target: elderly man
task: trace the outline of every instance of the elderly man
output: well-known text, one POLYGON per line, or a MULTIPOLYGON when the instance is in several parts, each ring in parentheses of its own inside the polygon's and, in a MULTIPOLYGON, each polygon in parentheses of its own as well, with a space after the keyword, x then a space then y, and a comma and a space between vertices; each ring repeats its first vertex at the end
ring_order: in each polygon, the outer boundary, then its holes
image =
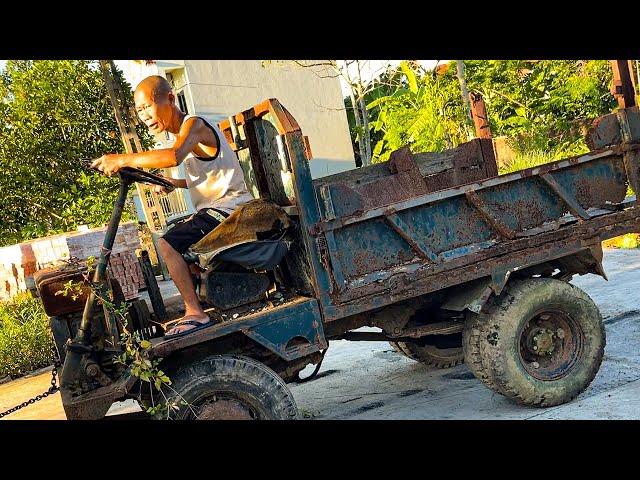
POLYGON ((134 94, 135 107, 139 117, 154 135, 167 131, 175 135, 175 144, 170 148, 153 150, 132 154, 107 154, 93 161, 92 166, 110 175, 124 167, 147 168, 164 168, 173 167, 185 162, 185 179, 168 179, 175 187, 188 189, 197 212, 187 220, 173 227, 158 241, 158 247, 174 282, 184 300, 185 314, 166 335, 178 336, 207 326, 211 321, 199 302, 188 266, 182 256, 189 246, 197 242, 218 225, 236 208, 253 198, 247 189, 242 171, 237 156, 217 127, 202 117, 183 113, 175 104, 175 96, 167 80, 160 76, 151 76, 144 79, 137 87, 134 94))

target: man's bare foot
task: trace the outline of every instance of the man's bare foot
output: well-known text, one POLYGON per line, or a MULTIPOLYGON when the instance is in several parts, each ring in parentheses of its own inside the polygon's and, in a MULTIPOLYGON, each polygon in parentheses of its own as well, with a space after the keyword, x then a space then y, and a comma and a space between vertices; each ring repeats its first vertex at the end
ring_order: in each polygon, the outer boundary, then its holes
POLYGON ((210 318, 206 313, 201 315, 186 315, 176 321, 173 327, 164 334, 167 335, 174 335, 186 332, 193 329, 198 328, 199 325, 205 325, 211 322, 210 318))

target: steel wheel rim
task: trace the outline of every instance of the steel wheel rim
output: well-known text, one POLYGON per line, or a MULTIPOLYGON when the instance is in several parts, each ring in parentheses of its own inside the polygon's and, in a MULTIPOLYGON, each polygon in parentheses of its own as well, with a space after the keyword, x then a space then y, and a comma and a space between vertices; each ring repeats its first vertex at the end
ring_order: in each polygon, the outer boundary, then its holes
POLYGON ((562 310, 546 308, 533 315, 529 321, 521 328, 518 337, 518 350, 521 363, 524 369, 534 378, 544 381, 553 381, 564 377, 569 374, 583 354, 584 348, 584 333, 578 322, 571 316, 562 310))
POLYGON ((187 419, 196 420, 256 420, 264 418, 259 408, 248 399, 241 395, 236 394, 232 392, 214 392, 202 396, 190 405, 185 406, 187 415, 187 419))

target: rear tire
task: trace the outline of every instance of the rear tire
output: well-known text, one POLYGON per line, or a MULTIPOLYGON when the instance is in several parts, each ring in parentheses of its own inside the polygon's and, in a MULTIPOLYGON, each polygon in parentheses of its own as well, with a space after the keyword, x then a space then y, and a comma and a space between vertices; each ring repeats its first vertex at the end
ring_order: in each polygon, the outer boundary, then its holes
POLYGON ((464 355, 462 345, 458 346, 459 343, 458 338, 460 334, 448 335, 450 345, 440 345, 436 342, 441 339, 438 339, 433 336, 417 340, 417 343, 388 341, 395 351, 411 359, 432 367, 441 369, 448 368, 458 365, 464 362, 464 355))
POLYGON ((486 386, 493 391, 498 393, 502 393, 499 386, 493 377, 492 371, 485 366, 481 349, 486 344, 481 341, 481 337, 483 330, 483 326, 488 320, 488 316, 483 314, 473 314, 469 313, 465 321, 463 332, 463 353, 466 364, 475 376, 486 386))
POLYGON ((585 292, 574 286, 560 280, 545 278, 532 278, 510 284, 482 321, 468 324, 465 346, 468 360, 473 371, 489 388, 493 384, 499 392, 521 404, 542 407, 549 407, 568 402, 584 391, 597 374, 602 361, 606 339, 601 315, 597 306, 585 292))

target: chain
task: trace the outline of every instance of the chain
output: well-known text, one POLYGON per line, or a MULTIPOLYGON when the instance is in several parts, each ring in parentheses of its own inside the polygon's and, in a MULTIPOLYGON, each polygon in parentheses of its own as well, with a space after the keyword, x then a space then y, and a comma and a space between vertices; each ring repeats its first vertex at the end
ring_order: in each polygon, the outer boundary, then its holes
POLYGON ((0 412, 0 418, 10 414, 51 395, 59 390, 57 383, 57 369, 61 365, 53 338, 51 336, 51 344, 53 356, 53 364, 54 364, 52 372, 51 385, 47 391, 4 412, 0 412))

